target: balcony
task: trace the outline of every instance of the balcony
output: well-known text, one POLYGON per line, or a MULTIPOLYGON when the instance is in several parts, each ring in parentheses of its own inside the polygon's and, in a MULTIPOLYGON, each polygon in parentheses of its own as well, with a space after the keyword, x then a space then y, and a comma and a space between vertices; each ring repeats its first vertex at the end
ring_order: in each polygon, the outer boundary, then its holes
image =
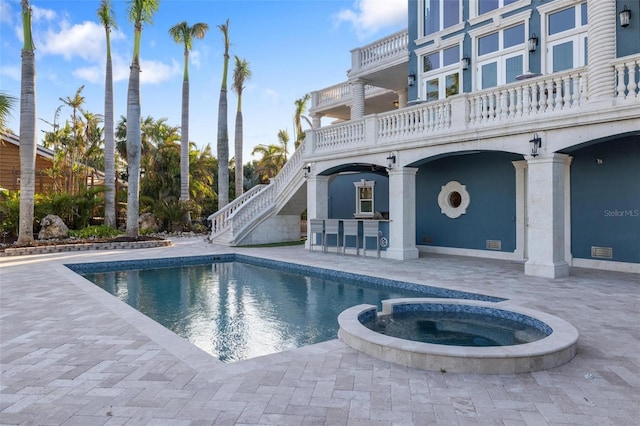
MULTIPOLYGON (((396 107, 393 103, 398 100, 397 91, 406 89, 406 79, 408 72, 409 51, 408 46, 408 30, 403 30, 368 45, 351 50, 352 66, 348 73, 349 81, 361 79, 369 83, 365 85, 365 97, 366 101, 365 114, 375 114, 388 111, 396 107)), ((350 120, 351 86, 348 81, 319 90, 312 92, 312 105, 309 111, 313 114, 323 115, 334 118, 339 121, 350 120)))
MULTIPOLYGON (((405 108, 367 115, 363 118, 307 131, 306 160, 311 161, 335 157, 337 152, 344 152, 344 157, 355 156, 359 153, 395 149, 406 149, 450 143, 466 143, 483 138, 494 138, 497 142, 500 137, 520 133, 566 128, 568 121, 573 126, 582 124, 603 123, 624 119, 637 119, 637 109, 640 102, 640 54, 617 59, 610 64, 611 76, 614 80, 616 89, 610 101, 589 103, 588 94, 588 69, 585 67, 543 76, 473 93, 465 93, 439 101, 418 104, 405 108)), ((340 96, 345 103, 349 103, 349 92, 345 87, 340 96)))

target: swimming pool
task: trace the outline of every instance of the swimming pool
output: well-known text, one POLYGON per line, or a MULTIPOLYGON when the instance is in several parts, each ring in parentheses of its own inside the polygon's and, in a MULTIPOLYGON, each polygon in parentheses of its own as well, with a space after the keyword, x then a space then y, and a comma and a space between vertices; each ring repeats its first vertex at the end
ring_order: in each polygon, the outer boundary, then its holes
POLYGON ((222 361, 229 362, 256 357, 337 338, 338 326, 337 318, 340 312, 354 305, 369 304, 380 306, 381 300, 402 297, 438 297, 492 301, 504 300, 486 296, 329 270, 235 254, 214 256, 203 256, 135 261, 72 264, 67 266, 118 298, 222 361))

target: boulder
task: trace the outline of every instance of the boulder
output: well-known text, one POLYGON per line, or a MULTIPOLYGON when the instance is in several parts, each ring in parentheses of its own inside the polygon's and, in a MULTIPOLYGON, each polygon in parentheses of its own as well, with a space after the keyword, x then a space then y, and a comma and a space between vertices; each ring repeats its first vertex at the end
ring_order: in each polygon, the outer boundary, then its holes
POLYGON ((38 239, 43 240, 60 238, 64 238, 68 237, 68 228, 61 218, 56 215, 51 214, 43 218, 41 222, 41 229, 38 235, 38 239))
POLYGON ((159 231, 160 227, 159 227, 157 219, 155 215, 151 213, 144 213, 139 216, 138 223, 139 227, 139 231, 145 231, 150 230, 155 233, 159 231))

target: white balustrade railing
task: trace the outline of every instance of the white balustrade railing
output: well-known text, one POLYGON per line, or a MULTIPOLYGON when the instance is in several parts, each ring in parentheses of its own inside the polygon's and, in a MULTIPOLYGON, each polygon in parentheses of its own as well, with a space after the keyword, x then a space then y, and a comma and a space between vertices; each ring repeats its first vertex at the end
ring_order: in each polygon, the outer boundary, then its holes
MULTIPOLYGON (((352 100, 351 85, 347 82, 328 87, 314 93, 312 100, 312 110, 324 108, 336 105, 350 105, 352 100)), ((390 90, 388 89, 370 85, 365 85, 365 99, 390 90)))
POLYGON ((212 235, 221 233, 230 228, 229 218, 237 209, 241 207, 257 194, 259 192, 264 189, 267 185, 261 184, 253 187, 231 202, 221 209, 209 216, 208 220, 212 222, 212 235))
POLYGON ((389 113, 385 113, 377 115, 377 138, 380 140, 393 139, 415 135, 423 134, 426 132, 438 131, 448 129, 451 125, 451 118, 452 108, 451 101, 445 101, 421 104, 415 107, 397 110, 389 113))
POLYGON ((313 146, 314 152, 323 151, 330 151, 364 143, 365 139, 365 119, 359 119, 335 125, 314 130, 314 144, 313 146))
POLYGON ((630 99, 640 97, 640 59, 637 55, 617 59, 612 64, 614 68, 615 80, 615 97, 618 98, 630 99))
POLYGON ((579 106, 586 101, 586 94, 587 74, 584 68, 570 70, 570 72, 558 73, 526 80, 495 88, 473 93, 468 95, 469 109, 468 124, 482 124, 538 114, 575 108, 579 106))
POLYGON ((374 42, 368 45, 352 50, 352 73, 357 72, 361 72, 367 68, 376 66, 388 62, 393 59, 398 58, 408 58, 408 53, 409 39, 407 30, 402 30, 383 39, 374 42))
MULTIPOLYGON (((241 238, 250 225, 255 224, 257 219, 263 216, 296 189, 300 185, 295 185, 295 178, 304 179, 302 171, 302 156, 305 149, 305 144, 304 140, 288 160, 275 178, 271 179, 270 184, 265 185, 243 204, 241 208, 236 209, 226 218, 230 227, 230 232, 229 241, 236 242, 241 238)), ((214 235, 212 232, 212 240, 214 235)))

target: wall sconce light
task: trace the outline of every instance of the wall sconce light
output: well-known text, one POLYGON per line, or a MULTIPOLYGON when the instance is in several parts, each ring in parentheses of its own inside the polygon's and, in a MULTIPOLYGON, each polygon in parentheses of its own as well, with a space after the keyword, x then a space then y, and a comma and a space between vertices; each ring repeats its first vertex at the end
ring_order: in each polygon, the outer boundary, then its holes
POLYGON ((465 55, 461 60, 461 66, 462 70, 468 70, 470 66, 470 57, 465 55))
POLYGON ((623 11, 619 12, 620 23, 621 27, 625 28, 626 27, 630 24, 631 11, 628 9, 627 5, 624 5, 623 11))
POLYGON ((397 108, 398 106, 399 108, 399 102, 398 100, 394 100, 393 102, 393 106, 397 108))
POLYGON ((416 77, 415 73, 413 72, 411 72, 408 76, 408 86, 412 87, 415 85, 416 77))
POLYGON ((386 159, 387 161, 387 168, 391 170, 396 162, 396 157, 394 153, 392 152, 391 152, 386 159))
POLYGON ((304 173, 305 178, 309 176, 311 172, 311 165, 307 163, 305 167, 303 167, 304 173))
POLYGON ((529 38, 528 41, 528 51, 531 52, 535 52, 537 48, 538 42, 538 38, 534 32, 529 38))
POLYGON ((531 146, 531 155, 532 157, 536 157, 538 155, 538 151, 541 146, 541 139, 536 132, 535 134, 534 132, 533 138, 529 142, 531 146))

